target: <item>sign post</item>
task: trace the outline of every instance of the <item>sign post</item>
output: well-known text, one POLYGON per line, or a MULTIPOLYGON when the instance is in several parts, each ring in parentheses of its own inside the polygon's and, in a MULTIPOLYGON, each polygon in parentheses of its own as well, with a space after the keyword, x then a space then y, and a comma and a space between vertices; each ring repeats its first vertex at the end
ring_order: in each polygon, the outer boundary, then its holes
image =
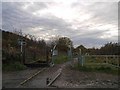
POLYGON ((22 63, 24 64, 25 62, 25 48, 26 42, 21 39, 20 40, 19 38, 18 43, 20 45, 20 49, 22 50, 20 50, 21 62, 22 63))
POLYGON ((68 47, 69 47, 68 54, 69 59, 71 62, 71 66, 73 66, 72 63, 73 65, 72 60, 72 49, 71 42, 68 47))
POLYGON ((82 67, 84 63, 84 56, 82 56, 81 51, 81 49, 79 49, 78 62, 78 66, 79 68, 79 63, 80 63, 82 67))

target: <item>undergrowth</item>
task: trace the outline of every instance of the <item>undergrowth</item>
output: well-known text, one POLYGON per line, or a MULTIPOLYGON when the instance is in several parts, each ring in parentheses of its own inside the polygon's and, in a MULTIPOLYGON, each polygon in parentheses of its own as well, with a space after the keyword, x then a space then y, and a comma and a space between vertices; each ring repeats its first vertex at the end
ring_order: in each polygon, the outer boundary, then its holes
POLYGON ((120 74, 119 71, 119 69, 117 68, 112 68, 114 67, 100 65, 98 66, 94 66, 90 65, 92 66, 88 65, 90 66, 85 65, 83 66, 76 64, 75 64, 73 68, 74 69, 84 72, 96 72, 105 73, 117 75, 120 74))
POLYGON ((16 63, 3 64, 2 66, 2 70, 5 71, 17 71, 26 69, 27 67, 19 62, 14 62, 16 63))

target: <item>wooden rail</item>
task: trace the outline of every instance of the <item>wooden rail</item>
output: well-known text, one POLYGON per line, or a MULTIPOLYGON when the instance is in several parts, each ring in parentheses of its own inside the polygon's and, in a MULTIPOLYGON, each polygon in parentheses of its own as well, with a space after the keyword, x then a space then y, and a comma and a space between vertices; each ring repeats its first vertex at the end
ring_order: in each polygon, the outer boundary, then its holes
POLYGON ((21 85, 22 85, 26 83, 34 77, 38 75, 40 73, 46 69, 47 68, 44 68, 35 73, 33 75, 29 77, 25 80, 20 83, 21 84, 17 86, 19 87, 21 85))
POLYGON ((59 70, 52 75, 53 76, 54 76, 53 79, 46 85, 48 86, 52 85, 53 82, 61 75, 62 69, 61 67, 60 69, 57 69, 59 70), (56 74, 57 72, 57 76, 56 74), (55 74, 56 75, 54 75, 54 74, 55 74))
POLYGON ((61 75, 61 74, 61 72, 57 74, 54 79, 50 81, 51 82, 46 85, 49 86, 61 75))

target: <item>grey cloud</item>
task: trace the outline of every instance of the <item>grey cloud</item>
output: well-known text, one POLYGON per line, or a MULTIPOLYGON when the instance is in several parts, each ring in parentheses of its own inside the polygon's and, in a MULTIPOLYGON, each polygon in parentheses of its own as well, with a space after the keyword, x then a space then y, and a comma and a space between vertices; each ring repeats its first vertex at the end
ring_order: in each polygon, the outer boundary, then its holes
POLYGON ((80 45, 84 45, 86 47, 90 47, 88 48, 94 47, 98 47, 98 48, 102 45, 106 44, 107 42, 111 42, 107 39, 102 39, 98 38, 86 37, 82 37, 84 38, 76 37, 78 38, 74 38, 73 41, 75 44, 76 42, 76 46, 80 45))
POLYGON ((101 23, 103 27, 105 24, 109 24, 116 25, 117 28, 118 16, 118 3, 116 2, 102 2, 86 3, 80 3, 76 2, 78 3, 73 3, 72 6, 73 8, 80 9, 78 10, 82 12, 83 9, 87 14, 93 15, 91 17, 91 18, 82 22, 81 23, 80 28, 79 26, 79 30, 84 30, 79 32, 81 32, 81 34, 79 33, 78 35, 74 36, 73 35, 73 39, 77 46, 78 44, 79 46, 79 42, 80 42, 88 46, 92 46, 93 45, 97 46, 101 45, 108 42, 109 41, 117 42, 117 38, 118 40, 117 36, 110 38, 102 39, 98 37, 100 36, 106 32, 110 30, 96 30, 95 32, 94 28, 92 32, 91 30, 90 32, 89 27, 94 27, 91 25, 87 25, 86 22, 92 22, 97 23, 95 24, 101 23), (89 44, 93 44, 91 45, 89 44), (99 42, 96 42, 97 41, 99 42))
MULTIPOLYGON (((73 8, 79 9, 79 8, 84 10, 89 13, 87 14, 92 14, 92 16, 89 20, 81 22, 80 24, 85 24, 80 26, 77 30, 72 29, 71 27, 72 23, 69 23, 61 18, 59 18, 53 15, 49 14, 39 17, 36 16, 31 14, 31 12, 38 10, 42 10, 46 9, 48 4, 55 5, 52 3, 41 3, 43 2, 37 3, 37 2, 33 4, 34 5, 30 7, 30 10, 26 11, 20 8, 26 3, 18 3, 14 2, 12 3, 8 2, 4 2, 2 5, 2 16, 3 22, 2 20, 3 26, 2 24, 3 29, 11 30, 11 32, 13 28, 12 26, 16 27, 16 28, 25 30, 24 32, 28 33, 31 32, 31 34, 37 34, 37 36, 40 32, 40 34, 47 33, 66 36, 70 37, 73 40, 75 45, 77 45, 82 44, 87 46, 88 47, 97 46, 105 44, 107 41, 111 41, 108 39, 104 39, 98 38, 105 32, 109 30, 100 31, 99 29, 91 31, 87 29, 89 29, 89 26, 86 26, 86 22, 93 21, 97 22, 98 23, 109 23, 116 24, 116 18, 117 20, 116 13, 116 3, 108 3, 110 4, 104 3, 93 3, 84 5, 84 4, 77 3, 73 8), (31 28, 35 28, 37 27, 41 27, 44 28, 36 31, 30 31, 31 28), (52 29, 56 29, 55 31, 52 29)), ((114 41, 115 39, 111 40, 114 41)))
POLYGON ((99 23, 108 23, 117 24, 118 16, 118 3, 116 2, 83 2, 85 3, 80 2, 76 2, 72 4, 71 7, 78 9, 79 9, 80 13, 83 9, 87 14, 89 14, 93 16, 87 21, 91 21, 89 20, 97 22, 99 21, 99 23))
POLYGON ((42 10, 47 8, 47 7, 46 3, 42 2, 33 2, 33 5, 29 7, 29 9, 31 12, 39 10, 43 9, 42 10))
MULTIPOLYGON (((23 32, 27 32, 29 33, 30 31, 29 30, 31 28, 41 27, 44 29, 40 30, 39 30, 35 32, 36 31, 32 31, 30 32, 36 34, 39 33, 43 33, 44 31, 44 33, 48 32, 54 34, 66 35, 71 30, 69 29, 71 28, 67 27, 71 25, 69 24, 65 21, 62 19, 49 14, 50 15, 40 16, 42 17, 37 17, 33 15, 32 15, 28 12, 26 12, 22 10, 21 9, 20 7, 18 8, 17 9, 18 5, 17 3, 4 3, 3 6, 3 11, 2 9, 3 13, 2 17, 3 19, 3 29, 11 30, 11 32, 13 28, 12 26, 16 27, 16 28, 24 30, 28 30, 29 31, 25 31, 23 32), (57 29, 56 31, 52 31, 53 29, 57 29)), ((36 4, 39 5, 39 4, 40 3, 36 4)), ((22 5, 21 3, 20 6, 22 5)))
POLYGON ((103 22, 104 21, 107 21, 105 22, 114 24, 115 23, 116 24, 118 17, 118 3, 116 2, 111 2, 113 3, 107 2, 108 3, 99 2, 101 3, 96 3, 93 5, 90 6, 94 8, 91 8, 87 9, 91 11, 90 12, 94 13, 94 17, 97 17, 95 18, 99 17, 99 19, 100 17, 99 21, 102 21, 100 20, 101 18, 103 22))

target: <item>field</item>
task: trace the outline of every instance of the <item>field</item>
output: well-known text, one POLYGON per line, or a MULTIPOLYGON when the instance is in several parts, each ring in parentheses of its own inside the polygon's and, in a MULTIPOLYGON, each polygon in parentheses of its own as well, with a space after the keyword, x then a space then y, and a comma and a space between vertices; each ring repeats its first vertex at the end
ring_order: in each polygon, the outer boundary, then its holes
POLYGON ((93 55, 89 56, 85 56, 85 62, 88 63, 106 63, 118 66, 120 65, 119 62, 119 56, 115 55, 93 55))
POLYGON ((101 55, 98 56, 96 55, 97 56, 93 55, 91 56, 87 56, 81 57, 83 58, 79 60, 79 63, 77 59, 77 64, 74 64, 74 68, 77 69, 84 71, 87 71, 92 72, 90 71, 98 72, 102 72, 114 74, 118 74, 118 70, 120 69, 119 58, 118 56, 114 56, 110 55, 111 56, 107 55, 106 56, 104 55, 105 56, 101 55))

